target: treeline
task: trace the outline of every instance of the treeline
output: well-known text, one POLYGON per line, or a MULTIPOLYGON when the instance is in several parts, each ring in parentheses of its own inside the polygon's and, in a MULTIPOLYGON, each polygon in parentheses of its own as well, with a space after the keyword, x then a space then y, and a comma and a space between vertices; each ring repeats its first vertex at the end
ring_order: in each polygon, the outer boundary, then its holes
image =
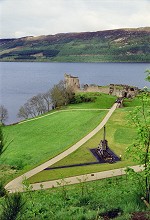
POLYGON ((53 88, 44 93, 41 93, 29 99, 24 105, 20 107, 18 114, 17 113, 18 118, 21 118, 26 119, 35 117, 45 113, 48 112, 53 109, 60 108, 61 106, 65 106, 69 104, 74 104, 86 102, 93 102, 96 100, 96 96, 94 93, 93 95, 86 93, 79 93, 75 94, 71 87, 67 87, 66 89, 65 83, 64 81, 60 81, 59 83, 53 86, 53 88))
POLYGON ((52 109, 54 109, 64 105, 67 105, 73 98, 75 94, 74 93, 71 88, 66 88, 65 85, 64 81, 60 81, 59 83, 53 86, 53 88, 44 93, 39 94, 31 98, 22 106, 21 106, 17 115, 20 118, 27 119, 33 117, 35 117, 50 111, 52 109))
POLYGON ((34 55, 42 53, 43 56, 49 57, 53 57, 57 56, 57 54, 61 51, 57 50, 37 50, 39 49, 35 50, 31 49, 32 50, 15 51, 9 52, 10 53, 5 53, 1 55, 0 54, 0 58, 11 57, 15 57, 15 59, 36 59, 36 57, 34 57, 34 55))

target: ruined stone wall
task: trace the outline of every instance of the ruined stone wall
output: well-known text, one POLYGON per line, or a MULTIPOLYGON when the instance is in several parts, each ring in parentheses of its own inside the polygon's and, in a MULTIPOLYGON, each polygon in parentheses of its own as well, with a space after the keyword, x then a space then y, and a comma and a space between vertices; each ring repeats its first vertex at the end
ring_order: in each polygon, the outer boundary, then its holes
POLYGON ((65 82, 66 88, 73 88, 71 89, 75 92, 98 92, 107 94, 112 95, 119 97, 124 97, 131 98, 135 97, 138 93, 139 89, 136 87, 132 87, 127 85, 117 84, 111 84, 107 86, 90 85, 86 84, 84 86, 82 90, 80 87, 79 78, 77 77, 72 76, 68 74, 66 74, 64 75, 65 79, 65 82))
POLYGON ((110 84, 109 86, 103 87, 105 86, 101 86, 93 85, 94 86, 89 85, 85 84, 87 85, 84 85, 84 87, 82 91, 85 92, 98 92, 107 94, 112 95, 119 97, 124 97, 131 98, 135 97, 138 93, 138 88, 134 87, 132 87, 125 85, 120 85, 110 84))
POLYGON ((98 86, 94 85, 96 86, 92 85, 94 86, 89 85, 85 84, 87 85, 84 85, 84 87, 83 91, 86 92, 98 92, 102 93, 109 94, 109 87, 104 87, 98 86))

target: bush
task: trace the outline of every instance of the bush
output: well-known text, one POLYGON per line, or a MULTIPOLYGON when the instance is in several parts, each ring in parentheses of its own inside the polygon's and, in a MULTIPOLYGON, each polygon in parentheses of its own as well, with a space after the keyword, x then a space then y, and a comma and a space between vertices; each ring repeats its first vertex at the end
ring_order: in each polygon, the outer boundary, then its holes
POLYGON ((72 104, 75 104, 89 102, 95 102, 96 98, 96 96, 92 96, 89 94, 77 94, 71 99, 70 103, 72 104))

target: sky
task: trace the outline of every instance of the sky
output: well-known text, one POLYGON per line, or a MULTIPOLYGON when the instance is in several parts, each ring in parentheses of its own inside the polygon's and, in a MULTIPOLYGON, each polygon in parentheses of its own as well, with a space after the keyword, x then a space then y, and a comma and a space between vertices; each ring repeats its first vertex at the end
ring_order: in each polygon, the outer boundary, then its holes
POLYGON ((0 0, 0 38, 17 38, 27 36, 33 36, 48 35, 60 33, 76 32, 97 31, 114 29, 123 28, 133 28, 150 26, 150 0, 0 0))

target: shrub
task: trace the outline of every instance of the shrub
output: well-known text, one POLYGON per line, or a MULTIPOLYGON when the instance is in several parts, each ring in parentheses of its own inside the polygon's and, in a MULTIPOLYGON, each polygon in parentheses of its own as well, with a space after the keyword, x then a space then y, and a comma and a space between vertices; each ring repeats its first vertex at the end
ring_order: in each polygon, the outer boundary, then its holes
POLYGON ((94 102, 96 100, 96 96, 92 96, 89 94, 77 94, 71 99, 70 103, 75 104, 87 102, 94 102))

